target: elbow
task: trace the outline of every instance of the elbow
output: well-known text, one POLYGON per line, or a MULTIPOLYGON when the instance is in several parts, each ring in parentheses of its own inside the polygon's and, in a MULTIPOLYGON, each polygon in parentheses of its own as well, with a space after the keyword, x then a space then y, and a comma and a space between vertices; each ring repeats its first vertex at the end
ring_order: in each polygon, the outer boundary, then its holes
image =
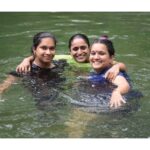
POLYGON ((125 85, 124 86, 122 89, 123 89, 121 93, 124 94, 128 93, 131 89, 131 87, 128 83, 125 85))

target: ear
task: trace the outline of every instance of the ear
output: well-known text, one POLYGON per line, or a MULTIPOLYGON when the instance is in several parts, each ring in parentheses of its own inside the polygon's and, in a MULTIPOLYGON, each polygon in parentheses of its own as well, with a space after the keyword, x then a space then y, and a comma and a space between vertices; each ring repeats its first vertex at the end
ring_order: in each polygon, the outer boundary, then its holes
POLYGON ((111 56, 110 57, 110 62, 112 65, 115 58, 114 55, 113 55, 111 56))
POLYGON ((113 61, 115 59, 114 55, 113 55, 110 57, 113 61))
POLYGON ((34 57, 36 55, 36 51, 34 47, 32 50, 34 57))

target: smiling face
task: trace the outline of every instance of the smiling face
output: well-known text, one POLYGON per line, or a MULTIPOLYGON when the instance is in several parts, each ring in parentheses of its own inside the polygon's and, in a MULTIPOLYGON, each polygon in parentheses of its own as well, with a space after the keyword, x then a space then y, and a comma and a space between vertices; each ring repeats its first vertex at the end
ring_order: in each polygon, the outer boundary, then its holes
POLYGON ((54 56, 55 56, 55 43, 53 39, 48 37, 41 39, 41 42, 39 44, 33 51, 35 58, 34 63, 41 67, 45 68, 50 67, 52 61, 54 56))
POLYGON ((94 43, 91 48, 90 56, 89 58, 90 64, 91 64, 93 69, 97 72, 99 72, 106 68, 111 66, 113 60, 113 56, 109 56, 111 55, 109 53, 106 45, 101 43, 94 43))
POLYGON ((71 42, 70 53, 71 55, 75 60, 76 61, 80 63, 88 62, 89 60, 89 56, 90 50, 88 45, 85 41, 84 39, 80 38, 76 38, 71 42))

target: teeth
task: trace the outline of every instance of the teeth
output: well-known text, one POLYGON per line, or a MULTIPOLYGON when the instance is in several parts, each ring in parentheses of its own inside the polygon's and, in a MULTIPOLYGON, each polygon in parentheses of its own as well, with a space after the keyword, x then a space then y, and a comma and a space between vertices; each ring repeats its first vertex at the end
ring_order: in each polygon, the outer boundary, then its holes
POLYGON ((83 59, 85 57, 79 56, 78 57, 79 59, 83 59))
POLYGON ((101 62, 92 62, 95 64, 101 64, 101 62))

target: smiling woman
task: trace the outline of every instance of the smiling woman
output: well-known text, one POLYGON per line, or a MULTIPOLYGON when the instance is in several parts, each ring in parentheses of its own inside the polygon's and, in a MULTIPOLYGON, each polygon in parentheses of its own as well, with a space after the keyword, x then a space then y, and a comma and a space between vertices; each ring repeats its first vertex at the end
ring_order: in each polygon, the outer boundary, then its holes
MULTIPOLYGON (((93 44, 91 46, 91 50, 89 60, 92 67, 94 71, 94 72, 90 77, 89 79, 92 81, 95 77, 98 78, 103 77, 105 78, 107 70, 112 66, 113 62, 114 54, 115 54, 115 50, 113 46, 113 43, 106 37, 108 36, 103 36, 99 38, 94 40, 93 44)), ((125 72, 120 72, 117 76, 113 81, 110 81, 114 84, 117 85, 117 88, 114 89, 111 96, 110 101, 110 107, 114 107, 116 108, 120 106, 124 103, 126 103, 126 102, 122 96, 122 94, 123 94, 127 93, 130 89, 130 85, 129 84, 127 74, 126 76, 125 72)))
POLYGON ((86 35, 82 34, 76 34, 72 36, 69 40, 69 48, 71 56, 73 57, 76 62, 80 63, 84 63, 89 62, 90 45, 89 41, 86 35))
MULTIPOLYGON (((65 64, 64 62, 60 65, 59 61, 53 61, 53 57, 55 56, 56 38, 51 34, 47 32, 40 32, 35 35, 33 39, 33 44, 31 49, 34 59, 33 63, 31 65, 31 71, 25 74, 20 74, 15 72, 11 72, 7 78, 0 86, 0 93, 2 93, 17 79, 16 76, 18 77, 19 76, 23 77, 24 79, 28 79, 29 82, 32 83, 31 87, 33 87, 33 91, 39 93, 41 93, 41 91, 39 92, 39 89, 45 89, 44 94, 46 90, 45 87, 45 85, 46 87, 49 80, 52 84, 53 82, 53 88, 60 80, 59 72, 61 71, 62 72, 65 64)), ((34 93, 34 95, 38 95, 36 94, 34 93)))
POLYGON ((51 68, 55 65, 52 62, 53 58, 55 55, 56 40, 54 36, 48 33, 44 32, 40 33, 39 33, 34 36, 33 42, 32 51, 34 58, 33 64, 35 64, 40 67, 43 68, 51 68))

